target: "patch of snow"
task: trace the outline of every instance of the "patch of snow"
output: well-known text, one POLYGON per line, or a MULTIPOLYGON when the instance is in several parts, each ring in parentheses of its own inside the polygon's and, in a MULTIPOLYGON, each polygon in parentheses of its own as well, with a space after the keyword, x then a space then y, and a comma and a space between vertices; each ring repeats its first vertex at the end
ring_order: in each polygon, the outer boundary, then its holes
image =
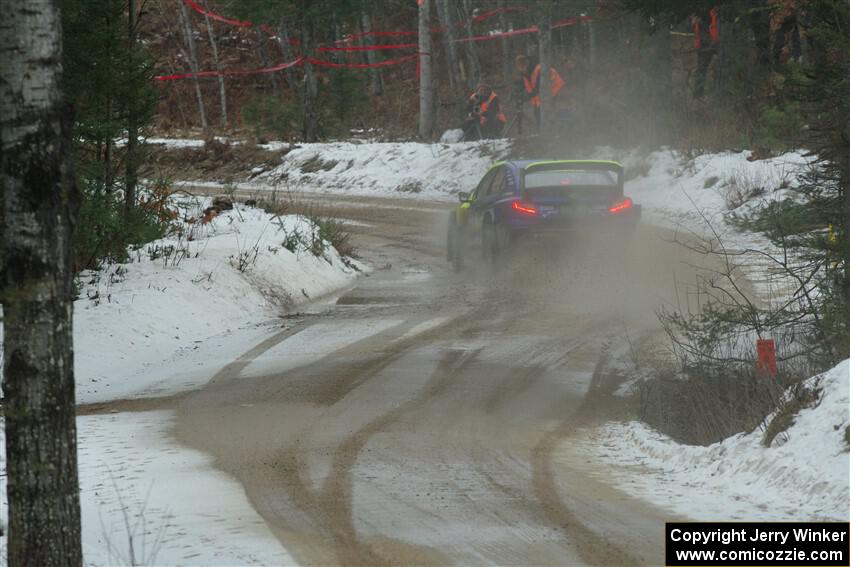
POLYGON ((346 323, 318 323, 308 326, 269 349, 250 363, 241 371, 240 376, 245 378, 265 376, 274 373, 282 373, 292 369, 309 365, 348 345, 377 334, 400 324, 401 320, 377 320, 370 319, 346 323))
POLYGON ((787 441, 765 448, 762 444, 762 430, 738 435, 707 447, 682 445, 638 422, 612 423, 591 431, 577 448, 561 447, 564 452, 576 451, 585 456, 592 456, 605 464, 608 477, 625 490, 675 512, 699 521, 738 520, 761 521, 820 520, 850 521, 850 451, 845 440, 845 432, 850 422, 850 360, 846 360, 829 371, 808 380, 806 385, 819 388, 823 394, 815 407, 801 410, 787 432, 787 441))
MULTIPOLYGON (((85 565, 297 565, 251 506, 240 484, 214 469, 211 458, 170 441, 168 434, 172 421, 171 411, 85 416, 77 418, 83 552, 85 565), (134 550, 132 556, 129 550, 131 538, 134 550)), ((6 478, 4 473, 0 478, 0 516, 5 526, 7 521, 6 478)), ((0 537, 0 555, 5 556, 6 537, 0 537)), ((2 428, 0 428, 0 442, 4 442, 2 428)))
POLYGON ((462 129, 449 129, 444 132, 440 138, 440 143, 448 144, 449 143, 457 143, 463 141, 464 133, 462 129))
POLYGON ((354 195, 379 195, 404 196, 432 199, 445 199, 459 191, 468 191, 476 185, 485 171, 496 161, 507 154, 511 143, 508 139, 487 141, 435 144, 411 142, 374 142, 370 143, 340 142, 305 144, 297 145, 283 157, 281 165, 256 177, 257 182, 282 185, 290 190, 317 192, 336 192, 354 195))
MULTIPOLYGON (((344 259, 327 243, 319 257, 301 246, 292 252, 283 246, 285 240, 298 234, 309 243, 315 228, 304 216, 275 217, 261 210, 237 205, 235 210, 225 212, 206 225, 183 225, 183 236, 170 236, 132 252, 129 263, 112 265, 96 272, 82 272, 79 281, 79 299, 75 300, 74 319, 75 368, 78 404, 93 403, 125 398, 161 396, 202 386, 220 369, 253 346, 280 331, 282 325, 277 316, 298 305, 321 300, 352 285, 361 266, 344 259)), ((0 321, 0 341, 4 328, 0 321)))

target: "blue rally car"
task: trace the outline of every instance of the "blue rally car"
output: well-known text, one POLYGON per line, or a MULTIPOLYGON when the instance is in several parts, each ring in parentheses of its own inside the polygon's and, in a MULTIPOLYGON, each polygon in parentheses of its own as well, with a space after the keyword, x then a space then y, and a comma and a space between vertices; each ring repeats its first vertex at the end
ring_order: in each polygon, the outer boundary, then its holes
POLYGON ((608 226, 613 232, 618 227, 633 228, 640 219, 640 206, 624 195, 624 178, 622 165, 612 161, 580 160, 562 160, 548 161, 519 160, 495 163, 471 193, 459 193, 460 204, 451 213, 448 226, 447 257, 459 269, 471 249, 480 246, 485 260, 495 260, 523 237, 550 234, 567 236, 569 232, 583 226, 608 226))

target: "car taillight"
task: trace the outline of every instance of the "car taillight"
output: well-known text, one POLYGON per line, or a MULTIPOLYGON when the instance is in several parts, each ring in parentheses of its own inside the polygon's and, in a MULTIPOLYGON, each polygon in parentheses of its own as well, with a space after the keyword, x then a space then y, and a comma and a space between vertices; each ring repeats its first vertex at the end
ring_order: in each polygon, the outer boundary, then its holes
POLYGON ((511 205, 512 209, 520 213, 527 215, 533 216, 538 214, 538 210, 533 204, 521 201, 513 201, 511 205))
POLYGON ((629 209, 633 206, 633 202, 631 198, 626 197, 609 207, 609 212, 615 214, 620 213, 629 209))

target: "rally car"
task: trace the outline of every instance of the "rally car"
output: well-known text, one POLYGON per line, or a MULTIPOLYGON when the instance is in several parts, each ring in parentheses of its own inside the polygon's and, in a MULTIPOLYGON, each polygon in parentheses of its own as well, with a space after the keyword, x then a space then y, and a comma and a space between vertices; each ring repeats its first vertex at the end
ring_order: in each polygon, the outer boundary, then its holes
POLYGON ((544 235, 565 236, 581 227, 592 226, 613 231, 634 228, 640 217, 641 207, 624 195, 623 165, 612 161, 582 160, 557 160, 553 161, 518 160, 495 163, 486 173, 473 191, 459 193, 460 204, 451 212, 448 225, 447 258, 459 269, 470 251, 480 247, 485 259, 496 260, 523 238, 544 235))

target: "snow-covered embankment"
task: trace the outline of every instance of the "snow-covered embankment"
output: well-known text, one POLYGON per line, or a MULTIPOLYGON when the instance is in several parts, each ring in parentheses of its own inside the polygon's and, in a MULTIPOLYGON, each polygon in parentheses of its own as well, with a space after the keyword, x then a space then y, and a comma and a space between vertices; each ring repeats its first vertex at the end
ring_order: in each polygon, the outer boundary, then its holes
MULTIPOLYGON (((184 202, 180 212, 197 220, 177 224, 176 233, 131 252, 128 262, 81 274, 74 318, 75 363, 78 403, 108 402, 119 399, 169 395, 203 385, 222 367, 282 328, 280 316, 284 310, 347 288, 357 275, 356 263, 342 258, 328 242, 316 244, 316 228, 308 219, 297 216, 276 217, 258 209, 239 206, 203 224, 197 218, 208 202, 184 202)), ((215 470, 209 456, 175 445, 168 435, 173 415, 170 411, 89 415, 78 418, 79 460, 85 562, 90 565, 119 564, 295 564, 293 560, 252 508, 240 484, 215 470)), ((6 517, 5 483, 0 481, 2 523, 6 517)), ((0 537, 0 554, 4 553, 5 539, 0 537)))

